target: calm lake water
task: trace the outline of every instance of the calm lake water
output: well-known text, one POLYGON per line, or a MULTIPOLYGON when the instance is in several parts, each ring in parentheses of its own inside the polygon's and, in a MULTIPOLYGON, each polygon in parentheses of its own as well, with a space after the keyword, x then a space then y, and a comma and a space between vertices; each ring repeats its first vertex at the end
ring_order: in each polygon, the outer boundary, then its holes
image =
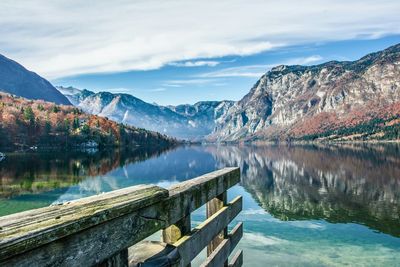
MULTIPOLYGON (((37 154, 10 154, 0 164, 0 216, 80 198, 137 184, 150 183, 165 187, 226 166, 240 166, 242 173, 242 183, 229 191, 229 199, 241 193, 244 201, 244 210, 235 221, 244 221, 245 233, 240 245, 244 252, 244 266, 400 266, 400 145, 388 145, 274 146, 257 147, 251 146, 194 146, 180 147, 167 151, 136 150, 128 153, 118 151, 89 154, 85 152, 37 154)), ((204 219, 204 209, 200 209, 191 217, 195 224, 204 219)))

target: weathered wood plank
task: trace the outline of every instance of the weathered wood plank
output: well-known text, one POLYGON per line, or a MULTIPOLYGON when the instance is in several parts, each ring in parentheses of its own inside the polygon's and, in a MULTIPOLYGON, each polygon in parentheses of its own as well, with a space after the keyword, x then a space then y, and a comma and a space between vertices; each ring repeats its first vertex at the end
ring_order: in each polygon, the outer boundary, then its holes
MULTIPOLYGON (((207 218, 211 217, 214 214, 224 206, 226 205, 227 201, 227 193, 225 190, 225 192, 208 202, 207 201, 206 208, 206 214, 207 218)), ((209 256, 218 246, 227 236, 227 227, 225 227, 210 243, 207 247, 207 256, 209 256)), ((227 261, 224 265, 225 266, 229 265, 227 261)))
POLYGON ((215 250, 210 254, 206 260, 201 266, 202 267, 219 267, 224 265, 224 264, 227 260, 230 254, 236 246, 240 240, 243 234, 243 223, 238 223, 228 236, 228 238, 223 240, 215 250))
MULTIPOLYGON (((238 168, 227 168, 189 181, 173 187, 170 191, 170 196, 164 200, 133 212, 130 210, 124 215, 73 234, 66 233, 65 237, 54 236, 55 239, 51 242, 6 260, 0 261, 0 266, 89 266, 100 263, 121 250, 133 245, 159 230, 165 228, 187 216, 193 211, 240 181, 240 173, 238 168)), ((38 221, 37 210, 24 213, 38 221)), ((26 244, 25 249, 36 247, 36 243, 26 244)), ((57 207, 49 207, 50 211, 57 213, 57 207)), ((29 238, 29 232, 25 233, 29 238)))
POLYGON ((169 210, 168 223, 170 225, 175 223, 185 216, 202 206, 212 199, 220 195, 236 184, 240 182, 240 169, 235 167, 233 168, 226 168, 192 179, 169 188, 170 194, 170 199, 168 202, 164 202, 165 206, 165 209, 169 210), (181 216, 183 212, 185 215, 181 216))
POLYGON ((229 262, 229 267, 241 267, 243 264, 243 252, 244 251, 240 250, 232 257, 230 264, 229 262))
POLYGON ((191 262, 213 239, 220 232, 239 214, 242 209, 242 198, 240 195, 231 202, 198 226, 194 228, 190 234, 183 237, 175 243, 173 245, 177 247, 180 255, 181 255, 181 266, 185 266, 191 262))
POLYGON ((168 197, 168 190, 156 186, 148 185, 141 185, 114 191, 100 195, 90 197, 60 205, 43 208, 2 217, 0 217, 0 260, 8 258, 12 256, 70 235, 129 213, 153 204, 168 197))
MULTIPOLYGON (((218 232, 225 228, 233 218, 239 214, 242 208, 242 197, 237 197, 231 202, 201 224, 193 229, 189 234, 184 236, 173 244, 181 258, 180 262, 180 266, 185 266, 191 262, 200 252, 214 237, 218 232)), ((135 253, 138 255, 131 255, 132 263, 137 264, 141 262, 149 263, 150 262, 164 262, 166 255, 171 254, 171 248, 166 247, 162 243, 148 242, 144 241, 130 248, 130 253, 135 253), (166 249, 160 249, 163 245, 166 249), (155 246, 159 249, 154 249, 155 246)), ((236 244, 240 239, 242 229, 242 225, 240 223, 232 230, 230 238, 233 238, 232 243, 236 244)))

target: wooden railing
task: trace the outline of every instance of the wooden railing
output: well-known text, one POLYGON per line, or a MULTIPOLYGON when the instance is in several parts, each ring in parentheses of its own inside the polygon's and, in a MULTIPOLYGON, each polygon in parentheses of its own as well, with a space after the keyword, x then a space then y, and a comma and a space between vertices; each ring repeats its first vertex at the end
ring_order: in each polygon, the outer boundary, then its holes
POLYGON ((241 222, 228 233, 228 224, 241 212, 243 199, 239 196, 227 204, 227 190, 240 181, 240 172, 238 168, 225 168, 176 185, 168 189, 152 185, 135 186, 54 206, 23 212, 8 216, 0 217, 0 266, 169 266, 190 266, 191 261, 207 246, 207 257, 202 266, 242 266, 242 251, 234 255, 228 265, 228 258, 242 236, 243 230, 241 222), (207 219, 192 230, 190 214, 206 203, 207 219), (141 241, 162 229, 162 242, 141 241))

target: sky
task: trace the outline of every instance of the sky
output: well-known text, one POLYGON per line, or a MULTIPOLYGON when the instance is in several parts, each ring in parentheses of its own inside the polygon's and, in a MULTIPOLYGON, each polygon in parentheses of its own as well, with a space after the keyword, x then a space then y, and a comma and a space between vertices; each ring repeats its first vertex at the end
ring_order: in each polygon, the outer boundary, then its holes
POLYGON ((400 42, 400 1, 342 0, 266 1, 212 0, 192 1, 147 0, 125 1, 83 1, 1 0, 0 5, 0 53, 14 60, 49 80, 55 85, 72 86, 96 91, 107 91, 131 94, 148 102, 164 105, 173 105, 208 100, 240 100, 258 79, 273 66, 284 64, 291 65, 295 64, 308 65, 318 64, 331 60, 355 60, 368 53, 380 50, 400 42))

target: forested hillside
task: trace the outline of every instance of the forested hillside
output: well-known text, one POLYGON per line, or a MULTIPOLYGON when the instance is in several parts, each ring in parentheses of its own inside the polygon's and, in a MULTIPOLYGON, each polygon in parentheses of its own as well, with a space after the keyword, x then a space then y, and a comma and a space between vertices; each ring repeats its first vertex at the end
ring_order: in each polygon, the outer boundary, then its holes
POLYGON ((102 117, 86 114, 79 109, 71 106, 57 105, 53 103, 37 100, 29 100, 19 97, 6 94, 0 93, 0 149, 25 149, 29 148, 38 149, 66 148, 83 147, 96 147, 100 148, 122 146, 167 146, 175 144, 176 140, 170 138, 164 135, 138 128, 127 126, 102 117))

